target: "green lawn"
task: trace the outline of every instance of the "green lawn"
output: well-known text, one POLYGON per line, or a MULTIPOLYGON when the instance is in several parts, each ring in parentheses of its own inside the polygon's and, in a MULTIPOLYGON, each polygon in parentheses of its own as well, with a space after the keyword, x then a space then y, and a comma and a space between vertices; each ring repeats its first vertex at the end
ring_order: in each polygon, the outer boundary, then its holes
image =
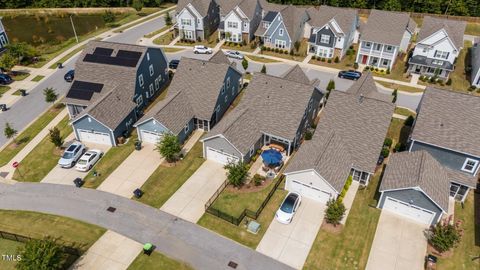
POLYGON ((127 143, 112 148, 108 150, 102 158, 87 175, 84 179, 85 183, 82 187, 91 188, 96 188, 118 167, 134 150, 134 143, 137 139, 137 132, 133 132, 129 139, 127 143), (99 174, 94 177, 93 173, 95 171, 99 174))
POLYGON ((253 52, 256 48, 257 47, 252 48, 250 43, 245 45, 233 43, 227 42, 225 42, 224 45, 221 46, 222 49, 231 50, 236 50, 240 51, 253 52))
POLYGON ((6 146, 0 153, 0 167, 5 165, 19 152, 49 123, 61 112, 63 108, 56 108, 53 106, 43 114, 22 132, 16 137, 16 141, 18 145, 13 142, 6 146))
POLYGON ((455 220, 461 220, 463 224, 461 228, 465 231, 458 246, 454 248, 452 256, 444 259, 440 258, 438 262, 438 269, 480 269, 480 260, 478 257, 480 254, 480 217, 477 216, 475 221, 475 213, 479 213, 480 201, 480 194, 475 194, 472 190, 466 199, 463 209, 460 203, 455 203, 455 220), (477 258, 476 260, 472 259, 477 258))
POLYGON ((143 254, 143 252, 141 252, 128 268, 128 270, 143 270, 147 269, 158 270, 194 270, 188 264, 172 259, 158 252, 154 252, 149 256, 143 254))
POLYGON ((478 23, 467 23, 465 31, 465 34, 469 35, 480 36, 480 24, 478 23))
MULTIPOLYGON (((23 246, 23 243, 10 240, 2 239, 0 237, 0 254, 5 255, 12 255, 16 256, 19 252, 17 250, 23 246)), ((14 261, 8 261, 6 260, 0 259, 0 269, 5 270, 13 270, 17 268, 15 268, 16 262, 14 261)))
MULTIPOLYGON (((13 177, 15 180, 27 182, 40 182, 56 165, 61 155, 61 151, 55 147, 53 143, 51 143, 48 134, 20 163, 20 167, 16 169, 13 177)), ((73 132, 71 125, 69 123, 69 117, 65 116, 56 127, 60 130, 61 135, 64 139, 73 132)))
POLYGON ((14 76, 12 76, 12 79, 15 81, 22 81, 29 76, 30 76, 30 74, 25 72, 26 73, 19 73, 18 75, 14 76))
POLYGON ((11 89, 9 86, 2 86, 4 85, 0 86, 0 97, 6 92, 11 89))
POLYGON ((383 73, 379 71, 373 71, 372 75, 374 76, 387 78, 395 80, 409 82, 411 78, 407 78, 406 75, 405 71, 406 71, 408 65, 406 61, 406 57, 405 56, 403 57, 397 57, 394 64, 392 69, 389 74, 383 73))
POLYGON ((149 15, 159 11, 163 9, 166 9, 176 4, 173 3, 162 3, 160 7, 158 8, 144 8, 139 12, 134 13, 127 17, 115 23, 121 25, 129 23, 136 20, 139 20, 134 23, 127 26, 121 27, 114 30, 115 33, 121 32, 139 24, 158 17, 164 15, 165 11, 159 13, 155 15, 148 18, 141 19, 139 18, 145 17, 149 15))
POLYGON ((42 79, 46 77, 42 75, 38 75, 34 77, 31 81, 38 82, 42 80, 42 79))
POLYGON ((392 89, 396 89, 399 91, 413 93, 420 93, 424 91, 424 89, 419 88, 415 87, 407 86, 399 84, 391 83, 377 80, 376 82, 388 88, 392 89))
POLYGON ((315 58, 315 59, 312 58, 309 63, 312 64, 324 66, 338 69, 343 70, 347 70, 354 69, 353 66, 355 62, 356 54, 356 53, 358 46, 359 45, 355 44, 353 49, 355 50, 351 52, 347 55, 347 54, 338 62, 340 63, 335 63, 333 58, 331 63, 328 63, 326 59, 324 62, 315 58))
POLYGON ((410 115, 415 117, 416 113, 413 111, 409 109, 402 107, 396 107, 394 113, 401 115, 407 116, 411 116, 410 115))
POLYGON ((174 34, 173 32, 169 32, 161 36, 154 39, 153 42, 154 44, 159 45, 168 45, 175 39, 174 34))
POLYGON ((180 48, 165 47, 161 49, 166 53, 174 53, 185 50, 186 49, 180 48))
POLYGON ((200 45, 204 45, 208 47, 214 48, 217 44, 218 36, 218 31, 216 31, 210 35, 207 39, 200 41, 202 42, 185 43, 180 41, 175 44, 175 45, 184 46, 191 46, 200 45))
POLYGON ((203 147, 201 142, 197 142, 183 160, 179 161, 174 167, 168 167, 160 165, 153 173, 144 184, 141 189, 146 193, 138 200, 141 202, 156 208, 160 208, 188 179, 203 163, 205 161, 202 156, 203 147))
POLYGON ((84 49, 86 45, 83 45, 76 48, 64 56, 56 63, 54 63, 48 68, 51 69, 56 69, 57 67, 57 63, 63 63, 61 64, 65 63, 65 62, 76 54, 84 49))
POLYGON ((406 145, 410 131, 411 127, 405 126, 404 123, 405 120, 394 118, 392 118, 390 126, 388 131, 387 132, 387 137, 392 139, 393 140, 392 147, 393 145, 394 147, 397 142, 401 142, 406 145))
POLYGON ((249 55, 245 57, 247 58, 245 59, 249 60, 262 63, 277 63, 280 61, 276 60, 267 58, 259 56, 251 55, 249 55))

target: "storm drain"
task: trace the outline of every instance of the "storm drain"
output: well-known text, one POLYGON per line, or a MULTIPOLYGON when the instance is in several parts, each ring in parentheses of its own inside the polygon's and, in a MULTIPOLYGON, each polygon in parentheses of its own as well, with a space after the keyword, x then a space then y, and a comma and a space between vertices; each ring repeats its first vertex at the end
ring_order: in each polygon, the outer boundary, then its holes
POLYGON ((232 261, 231 260, 228 264, 229 267, 235 269, 237 268, 238 264, 232 261))
POLYGON ((107 211, 114 213, 116 210, 116 208, 114 207, 109 207, 108 206, 107 211))

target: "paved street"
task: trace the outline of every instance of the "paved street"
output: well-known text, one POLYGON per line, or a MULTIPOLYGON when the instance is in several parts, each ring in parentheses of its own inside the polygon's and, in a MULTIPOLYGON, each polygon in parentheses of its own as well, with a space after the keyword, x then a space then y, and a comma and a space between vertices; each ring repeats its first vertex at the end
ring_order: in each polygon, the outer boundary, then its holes
POLYGON ((191 223, 159 210, 132 200, 97 190, 77 188, 71 186, 39 183, 17 183, 13 185, 0 184, 0 203, 2 209, 35 211, 65 216, 100 226, 116 232, 140 243, 150 242, 156 246, 156 250, 172 258, 185 261, 197 269, 228 269, 227 264, 231 261, 238 263, 237 270, 256 269, 291 269, 290 267, 224 237, 191 223), (107 212, 108 207, 116 208, 115 212, 107 212))

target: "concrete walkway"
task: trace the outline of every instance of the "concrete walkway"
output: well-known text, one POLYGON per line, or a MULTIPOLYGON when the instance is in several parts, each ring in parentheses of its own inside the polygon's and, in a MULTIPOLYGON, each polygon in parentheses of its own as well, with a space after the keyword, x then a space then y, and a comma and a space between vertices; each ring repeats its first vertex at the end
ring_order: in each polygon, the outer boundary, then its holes
POLYGON ((201 227, 144 204, 116 195, 92 189, 79 188, 63 185, 36 183, 17 183, 13 185, 0 184, 0 205, 2 209, 11 210, 20 210, 40 212, 64 216, 100 226, 123 235, 140 243, 149 242, 156 246, 156 250, 174 259, 184 261, 199 270, 206 269, 228 269, 227 264, 232 261, 238 264, 236 270, 259 269, 269 269, 284 270, 292 268, 233 241, 201 227), (115 207, 114 213, 106 210, 110 207, 115 207))
POLYGON ((352 181, 352 183, 349 188, 343 199, 343 204, 345 205, 346 209, 345 215, 343 219, 342 219, 340 223, 343 225, 345 225, 351 208, 352 208, 353 203, 360 184, 358 181, 352 181))

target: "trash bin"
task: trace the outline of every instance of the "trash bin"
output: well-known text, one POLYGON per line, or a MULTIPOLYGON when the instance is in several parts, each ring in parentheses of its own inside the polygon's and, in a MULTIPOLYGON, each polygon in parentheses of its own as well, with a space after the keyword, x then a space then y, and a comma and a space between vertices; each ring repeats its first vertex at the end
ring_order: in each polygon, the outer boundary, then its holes
POLYGON ((26 91, 27 90, 23 89, 18 90, 20 91, 21 96, 23 96, 23 97, 27 95, 26 91))
POLYGON ((143 248, 144 254, 148 255, 152 255, 150 254, 152 253, 154 249, 154 245, 151 244, 151 243, 148 243, 144 244, 143 248))
POLYGON ((63 68, 63 64, 59 62, 58 64, 57 62, 57 66, 60 70, 61 69, 63 68))
POLYGON ((133 193, 135 197, 135 198, 139 199, 138 198, 142 197, 142 196, 144 192, 138 188, 134 190, 133 193))
POLYGON ((135 150, 139 151, 140 149, 141 151, 141 141, 136 141, 135 144, 135 150))
POLYGON ((0 104, 0 110, 2 111, 6 111, 7 109, 7 108, 6 104, 0 104))

